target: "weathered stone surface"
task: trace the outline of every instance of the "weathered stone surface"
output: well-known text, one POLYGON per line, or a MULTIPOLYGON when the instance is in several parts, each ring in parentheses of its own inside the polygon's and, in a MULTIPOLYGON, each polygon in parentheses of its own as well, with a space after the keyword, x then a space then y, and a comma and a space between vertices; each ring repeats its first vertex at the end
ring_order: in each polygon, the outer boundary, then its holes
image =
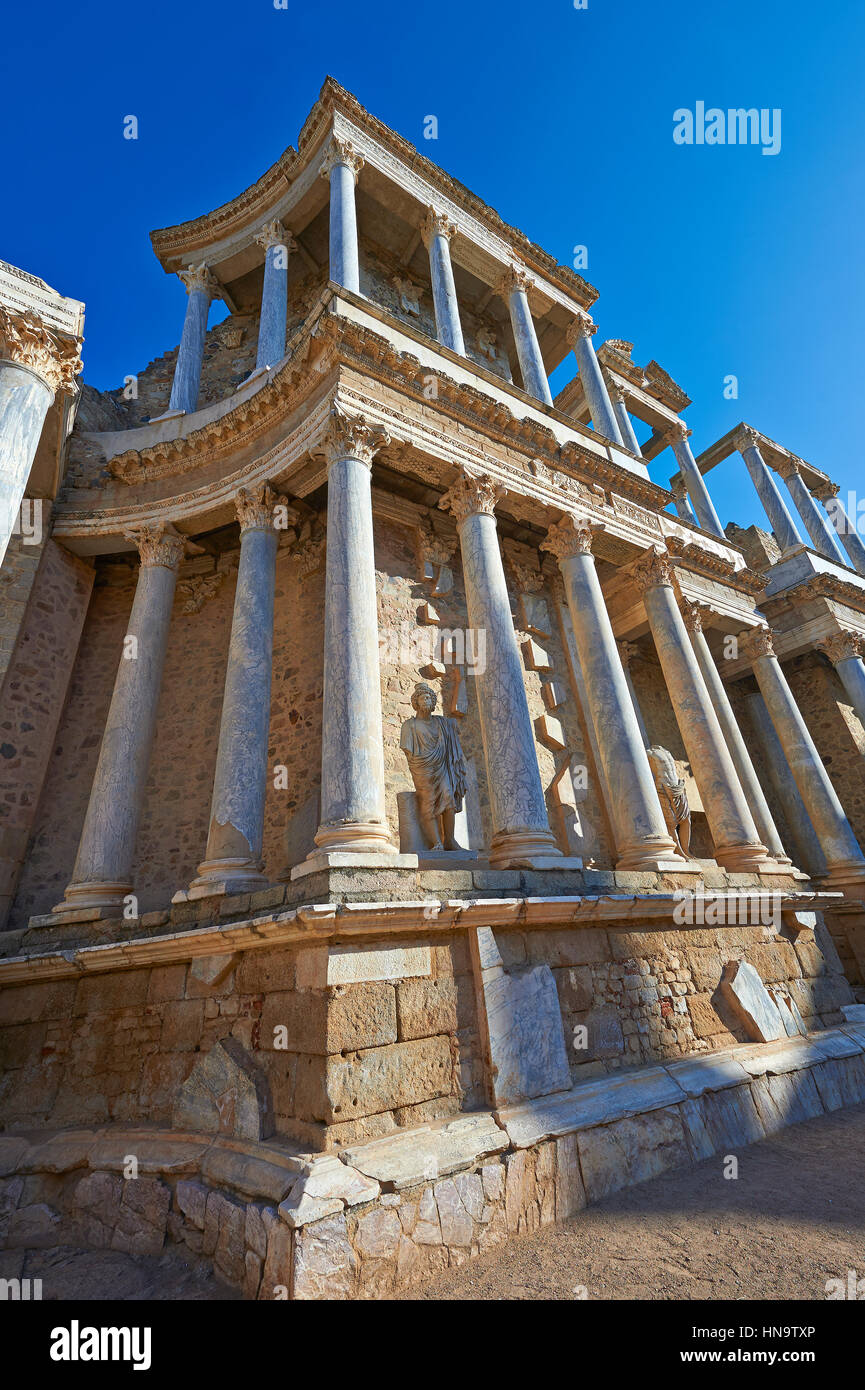
POLYGON ((611 1076, 578 1085, 562 1097, 553 1097, 501 1111, 500 1117, 514 1146, 518 1148, 526 1148, 545 1139, 612 1122, 630 1115, 674 1105, 684 1100, 686 1093, 663 1068, 654 1067, 623 1076, 611 1076))
POLYGON ((369 1176, 398 1190, 416 1185, 423 1181, 445 1176, 471 1166, 481 1157, 504 1150, 508 1144, 507 1135, 490 1116, 481 1114, 476 1116, 465 1116, 436 1130, 426 1128, 343 1151, 345 1161, 369 1176))
POLYGON ((353 1291, 357 1267, 357 1258, 348 1238, 344 1215, 330 1217, 312 1224, 295 1233, 294 1297, 301 1300, 318 1299, 337 1299, 350 1297, 353 1291))
MULTIPOLYGON (((388 1111, 397 1106, 408 1105, 450 1093, 453 1087, 453 1064, 450 1045, 447 1037, 434 1037, 369 1049, 343 1057, 327 1057, 323 1071, 323 1091, 316 1116, 330 1122, 388 1111)), ((301 1078, 299 1072, 298 1087, 300 1093, 301 1078)))
POLYGON ((824 1108, 813 1075, 809 1070, 778 1075, 767 1074, 754 1078, 751 1091, 763 1127, 767 1135, 778 1132, 789 1124, 796 1124, 824 1113, 824 1108))
POLYGON ((360 1254, 382 1259, 388 1259, 395 1254, 401 1238, 401 1226, 397 1214, 391 1210, 379 1208, 363 1215, 359 1220, 355 1237, 355 1245, 360 1254))
POLYGON ((570 1074, 556 987, 552 971, 547 964, 504 972, 494 968, 483 972, 482 980, 496 1099, 500 1106, 570 1088, 570 1074))
POLYGON ((689 1058, 667 1064, 666 1071, 690 1097, 698 1097, 707 1091, 720 1090, 734 1085, 745 1084, 749 1081, 749 1074, 742 1065, 732 1057, 719 1057, 709 1056, 702 1058, 689 1058))
POLYGON ((46 1203, 37 1203, 21 1207, 11 1213, 5 1244, 10 1248, 40 1249, 49 1248, 61 1243, 62 1219, 60 1213, 46 1203))
POLYGON ((746 961, 733 961, 725 966, 721 987, 722 994, 736 1014, 740 1018, 750 1037, 762 1042, 774 1041, 787 1033, 780 1015, 756 969, 746 961))
POLYGON ((443 1244, 447 1246, 468 1247, 471 1243, 473 1232, 473 1220, 462 1202, 454 1180, 449 1178, 435 1184, 433 1189, 438 1212, 443 1244))
POLYGON ((841 1006, 840 1011, 845 1022, 856 1023, 865 1023, 865 1004, 846 1004, 841 1006))
POLYGON ((455 1032, 459 1026, 457 1008, 457 986, 453 977, 446 976, 439 978, 414 978, 401 981, 396 987, 396 999, 400 1041, 455 1032))
POLYGON ((677 1109, 664 1109, 618 1121, 612 1124, 582 1131, 577 1136, 581 1168, 587 1195, 590 1201, 597 1201, 620 1188, 655 1177, 666 1170, 690 1164, 690 1157, 681 1116, 677 1109))
POLYGON ((279 1207, 279 1216, 295 1229, 327 1216, 341 1212, 344 1208, 371 1201, 379 1195, 380 1187, 378 1182, 332 1156, 324 1156, 309 1165, 309 1169, 296 1177, 279 1207))
POLYGON ((200 1230, 204 1231, 206 1206, 210 1191, 206 1185, 194 1180, 182 1180, 177 1183, 175 1190, 178 1206, 188 1221, 200 1230))
POLYGON ((578 1140, 576 1134, 569 1134, 556 1140, 555 1218, 557 1222, 565 1221, 585 1207, 587 1200, 579 1160, 578 1140))
POLYGON ((702 1099, 703 1113, 707 1130, 710 1136, 715 1152, 725 1152, 733 1148, 742 1147, 757 1141, 766 1135, 749 1088, 743 1086, 707 1094, 702 1099))
POLYGON ((254 1140, 267 1138, 273 1131, 272 1107, 266 1078, 237 1039, 227 1038, 219 1041, 198 1061, 180 1090, 174 1107, 173 1122, 176 1128, 208 1133, 221 1133, 254 1140))
POLYGON ((431 975, 431 955, 429 946, 366 947, 342 945, 333 947, 328 951, 327 970, 327 984, 332 985, 382 980, 396 981, 409 977, 422 977, 431 975))
POLYGON ((260 1197, 272 1202, 279 1202, 296 1179, 296 1166, 283 1163, 277 1150, 272 1154, 273 1161, 269 1161, 261 1151, 257 1154, 250 1154, 214 1143, 206 1152, 201 1165, 202 1177, 212 1185, 231 1189, 246 1197, 260 1197))

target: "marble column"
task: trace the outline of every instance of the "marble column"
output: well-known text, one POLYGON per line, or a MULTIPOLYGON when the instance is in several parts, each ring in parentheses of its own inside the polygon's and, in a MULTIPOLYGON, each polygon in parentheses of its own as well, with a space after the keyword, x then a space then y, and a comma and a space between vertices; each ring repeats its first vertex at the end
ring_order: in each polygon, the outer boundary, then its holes
POLYGON ((461 355, 465 355, 465 348, 453 275, 450 253, 450 241, 456 234, 456 226, 447 216, 429 207, 420 232, 428 251, 435 313, 437 338, 442 345, 461 355))
POLYGON ((699 524, 702 528, 722 540, 726 539, 724 532, 704 479, 695 460, 689 441, 691 431, 683 421, 677 421, 672 435, 671 446, 679 466, 681 474, 699 524))
POLYGON ((667 828, 639 724, 591 553, 592 527, 585 521, 568 515, 550 529, 540 547, 556 555, 561 570, 592 722, 609 792, 609 809, 619 856, 616 867, 621 870, 655 870, 683 865, 667 828))
POLYGON ((320 172, 322 176, 329 179, 330 192, 329 213, 329 279, 356 294, 360 294, 360 279, 355 190, 358 175, 364 161, 349 143, 334 136, 329 145, 320 172))
POLYGON ((862 635, 846 631, 841 631, 827 637, 817 644, 826 655, 836 669, 855 714, 865 729, 865 665, 862 658, 865 651, 865 639, 862 635))
POLYGON ((682 477, 671 480, 670 489, 673 493, 675 509, 680 518, 693 524, 696 519, 691 507, 686 486, 682 477))
POLYGON ((125 897, 133 892, 132 872, 139 823, 152 746, 178 568, 185 549, 184 539, 169 525, 155 525, 126 535, 137 544, 140 560, 136 589, 100 750, 72 878, 61 903, 52 910, 58 915, 94 908, 121 913, 125 897))
POLYGON ((825 877, 827 870, 826 861, 787 760, 762 696, 757 690, 745 696, 749 717, 757 740, 762 747, 766 769, 776 797, 781 807, 794 844, 796 866, 808 873, 811 877, 825 877))
POLYGON ((31 311, 18 312, 0 303, 0 564, 16 525, 46 416, 58 391, 73 393, 75 376, 81 369, 78 340, 65 339, 47 330, 38 315, 31 311))
POLYGON ((776 465, 776 471, 785 482, 816 551, 824 557, 836 563, 845 563, 832 530, 801 476, 801 459, 791 456, 776 465))
POLYGON ((639 649, 636 643, 624 641, 618 641, 617 646, 625 678, 632 701, 634 710, 644 747, 648 748, 651 742, 644 719, 631 672, 631 663, 639 656, 639 649))
POLYGON ((288 256, 296 246, 294 239, 277 219, 266 224, 254 241, 265 249, 265 261, 256 362, 256 370, 274 366, 284 358, 286 343, 288 256))
POLYGON ((739 653, 750 659, 761 693, 826 860, 830 883, 859 897, 865 890, 865 860, 833 785, 791 691, 774 650, 771 634, 768 629, 758 628, 742 634, 739 639, 739 653))
POLYGON ((185 285, 188 297, 185 319, 175 367, 169 406, 169 411, 194 412, 197 408, 209 309, 212 298, 220 298, 221 290, 219 284, 206 265, 202 264, 178 272, 178 276, 185 285))
POLYGON ((207 844, 204 858, 189 889, 190 896, 247 891, 266 885, 262 869, 264 813, 267 781, 273 641, 275 562, 279 537, 275 509, 286 502, 267 485, 251 489, 240 488, 234 502, 240 529, 240 552, 225 681, 207 844))
POLYGON ((641 451, 634 428, 623 390, 616 382, 608 382, 608 393, 625 447, 638 457, 642 457, 641 451))
POLYGON ((786 867, 792 863, 785 850, 754 767, 726 689, 702 627, 703 613, 700 605, 682 599, 681 606, 683 619, 720 724, 742 788, 747 800, 760 838, 765 844, 770 855, 780 864, 786 867))
POLYGON ((546 405, 552 405, 552 397, 528 300, 528 294, 532 281, 523 267, 513 266, 508 268, 498 283, 496 291, 508 304, 512 328, 525 391, 546 405))
POLYGON ((625 447, 625 443, 607 391, 607 387, 591 339, 598 329, 588 313, 580 313, 567 330, 567 341, 577 359, 580 378, 594 428, 598 433, 614 443, 625 447))
POLYGON ((764 462, 758 444, 759 436, 753 428, 745 425, 735 438, 734 443, 742 456, 763 506, 778 545, 782 551, 802 543, 794 522, 771 473, 764 462))
POLYGON ((333 411, 320 447, 327 464, 327 516, 321 812, 321 821, 311 859, 323 854, 396 855, 385 814, 385 785, 377 604, 371 492, 371 471, 374 455, 389 442, 389 435, 360 418, 333 411))
POLYGON ((827 482, 818 489, 814 489, 813 495, 823 503, 830 521, 841 543, 846 551, 852 566, 859 574, 865 576, 865 545, 858 533, 855 521, 848 516, 838 497, 840 489, 835 483, 827 482))
POLYGON ((716 860, 733 872, 764 872, 774 867, 760 838, 728 748, 712 700, 680 613, 675 593, 673 561, 666 551, 654 546, 632 565, 630 572, 643 597, 646 613, 674 712, 700 794, 714 842, 716 860))
POLYGON ((490 476, 462 473, 438 505, 454 513, 459 532, 469 627, 486 633, 486 665, 475 675, 493 832, 490 850, 490 863, 498 868, 541 867, 561 855, 550 830, 516 638, 497 533, 495 507, 504 490, 490 476))

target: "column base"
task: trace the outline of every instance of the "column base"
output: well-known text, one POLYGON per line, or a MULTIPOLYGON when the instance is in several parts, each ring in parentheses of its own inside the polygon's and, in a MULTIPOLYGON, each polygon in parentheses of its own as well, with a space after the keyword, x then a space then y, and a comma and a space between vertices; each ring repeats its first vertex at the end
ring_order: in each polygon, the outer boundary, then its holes
POLYGON ((829 866, 825 881, 826 888, 831 891, 841 891, 848 900, 865 902, 865 864, 860 860, 852 860, 829 866))
POLYGON ((616 869, 620 871, 648 872, 688 871, 693 862, 681 855, 670 836, 641 839, 625 846, 616 864, 616 869))
POLYGON ((715 848, 715 858, 719 865, 733 873, 754 873, 779 872, 774 861, 769 855, 765 846, 759 844, 746 843, 735 845, 728 845, 715 848))
POLYGON ((289 875, 291 882, 313 874, 333 869, 368 869, 380 871, 398 869, 418 870, 418 855, 413 853, 401 854, 392 847, 387 852, 327 850, 312 853, 306 859, 292 868, 289 875))
POLYGON ((492 868, 526 868, 530 869, 556 867, 555 861, 563 861, 563 856, 551 832, 527 829, 500 832, 493 836, 490 848, 489 863, 492 868))
POLYGON ((399 851, 392 842, 388 827, 380 822, 345 822, 332 825, 321 824, 314 837, 317 848, 309 852, 308 859, 317 859, 323 854, 353 854, 398 855, 399 851))
POLYGON ((98 907, 103 915, 110 915, 111 908, 122 912, 125 898, 133 893, 133 883, 116 881, 108 882, 93 881, 89 882, 72 883, 65 889, 64 900, 51 909, 51 916, 61 917, 98 907))
POLYGON ((262 874, 260 861, 237 857, 224 857, 203 861, 198 867, 196 877, 186 890, 181 890, 173 896, 172 903, 179 903, 212 896, 229 896, 239 893, 254 892, 267 887, 270 881, 262 874))

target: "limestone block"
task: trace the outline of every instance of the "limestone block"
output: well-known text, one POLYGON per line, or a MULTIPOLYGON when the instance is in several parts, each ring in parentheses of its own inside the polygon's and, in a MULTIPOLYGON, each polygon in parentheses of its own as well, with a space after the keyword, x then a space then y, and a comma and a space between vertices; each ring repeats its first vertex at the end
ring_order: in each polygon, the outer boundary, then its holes
POLYGON ((230 1148, 218 1141, 209 1148, 202 1162, 201 1176, 215 1187, 227 1187, 246 1197, 264 1197, 273 1202, 279 1202, 296 1178, 296 1169, 278 1161, 279 1155, 275 1153, 271 1162, 259 1151, 258 1155, 230 1148))
POLYGON ((808 1070, 781 1075, 766 1074, 753 1080, 751 1092, 766 1135, 772 1135, 790 1124, 796 1124, 824 1113, 824 1108, 812 1073, 808 1070))
POLYGON ((463 1204, 454 1179, 449 1178, 436 1183, 433 1190, 439 1217, 442 1241, 445 1246, 467 1247, 471 1244, 473 1233, 473 1220, 463 1204))
MULTIPOLYGON (((434 1037, 372 1048, 345 1056, 327 1057, 319 1074, 320 1088, 318 1095, 313 1097, 314 1117, 332 1123, 392 1110, 396 1106, 410 1105, 439 1096, 450 1094, 453 1088, 453 1065, 449 1040, 445 1037, 434 1037)), ((308 1104, 304 1087, 305 1078, 298 1072, 298 1104, 308 1104)))
POLYGON ((294 1271, 294 1297, 301 1300, 350 1298, 354 1290, 358 1261, 348 1238, 345 1215, 329 1217, 305 1227, 295 1234, 294 1271))
POLYGON ((304 861, 315 845, 314 837, 320 823, 320 794, 317 790, 295 811, 289 816, 285 827, 284 840, 285 872, 304 861))
POLYGON ((693 1161, 697 1163, 711 1156, 716 1152, 715 1143, 707 1126, 703 1098, 688 1098, 680 1108, 686 1135, 693 1161))
POLYGON ((840 1011, 845 1021, 853 1023, 865 1023, 865 1004, 847 1004, 841 1006, 840 1011))
POLYGON ((644 1181, 670 1169, 689 1165, 690 1156, 681 1115, 676 1108, 664 1109, 622 1120, 612 1124, 583 1131, 577 1136, 581 1168, 589 1201, 597 1201, 625 1186, 644 1181))
POLYGON ((281 1300, 286 1298, 292 1284, 295 1234, 290 1227, 278 1219, 275 1212, 269 1214, 266 1207, 262 1215, 267 1235, 267 1252, 260 1283, 258 1295, 259 1300, 281 1300))
POLYGON ((570 1074, 556 987, 552 971, 548 965, 542 964, 504 971, 497 967, 481 971, 481 975, 496 1103, 504 1106, 570 1087, 570 1074))
POLYGON ((743 1147, 764 1137, 765 1133, 749 1087, 743 1086, 716 1092, 708 1092, 702 1099, 705 1121, 715 1152, 727 1152, 734 1148, 743 1147))
POLYGON ((167 1052, 196 1050, 200 1042, 204 1023, 204 999, 170 1001, 164 1005, 163 1025, 160 1043, 163 1050, 167 1052))
POLYGON ((401 1225, 395 1211, 379 1207, 363 1215, 359 1220, 354 1240, 355 1248, 361 1255, 379 1259, 389 1259, 396 1253, 401 1237, 401 1225))
POLYGON ((238 964, 240 957, 235 952, 194 958, 190 963, 186 985, 186 992, 188 999, 200 995, 206 996, 229 991, 232 981, 232 973, 238 964))
POLYGON ((332 1053, 385 1045, 397 1041, 397 1011, 395 990, 389 982, 366 982, 357 984, 335 986, 328 994, 326 1025, 323 1052, 332 1053))
POLYGON ((308 1170, 296 1176, 290 1190, 281 1202, 278 1209, 280 1218, 296 1229, 320 1218, 340 1212, 345 1208, 372 1201, 380 1194, 380 1184, 332 1155, 326 1155, 309 1163, 308 1170))
POLYGON ((60 1213, 46 1203, 34 1203, 17 1209, 11 1214, 5 1243, 7 1248, 46 1249, 62 1243, 60 1234, 62 1219, 60 1213))
POLYGON ((203 1184, 194 1180, 182 1180, 177 1183, 175 1191, 178 1205, 185 1218, 198 1229, 204 1231, 206 1205, 210 1190, 203 1184))
POLYGON ((731 961, 725 966, 721 984, 721 993, 752 1039, 763 1042, 775 1041, 787 1033, 778 1010, 754 966, 744 961, 731 961))
MULTIPOLYGON (((369 1176, 397 1190, 415 1186, 424 1181, 449 1175, 472 1166, 482 1157, 502 1151, 508 1147, 508 1136, 489 1114, 465 1115, 435 1130, 426 1126, 412 1131, 342 1150, 345 1161, 369 1176)), ((420 1217, 426 1220, 432 1220, 428 1205, 426 1218, 422 1199, 420 1217)), ((484 1183, 494 1184, 494 1180, 488 1173, 484 1183)))
POLYGON ((735 1085, 749 1084, 749 1074, 740 1062, 731 1057, 690 1057, 667 1064, 666 1071, 690 1097, 696 1098, 708 1091, 722 1090, 735 1085))
POLYGON ((859 1055, 854 1057, 834 1059, 820 1064, 813 1069, 813 1075, 823 1106, 827 1112, 844 1107, 861 1104, 865 1098, 865 1058, 859 1055))
POLYGON ((248 951, 243 954, 236 974, 236 989, 239 994, 271 993, 292 990, 295 986, 296 956, 290 948, 248 951))
POLYGON ((389 946, 368 948, 364 946, 338 945, 330 948, 327 960, 327 984, 333 985, 382 980, 399 980, 404 978, 430 976, 432 968, 430 946, 389 946))
POLYGON ((557 1137, 653 1110, 677 1105, 686 1099, 686 1093, 662 1067, 648 1067, 636 1072, 618 1075, 614 1074, 577 1085, 561 1096, 552 1096, 501 1111, 500 1118, 515 1149, 529 1147, 546 1138, 557 1137))
POLYGON ((805 1025, 798 1007, 787 990, 775 985, 768 985, 767 990, 780 1015, 787 1036, 805 1035, 808 1031, 805 1025))
POLYGON ((558 1223, 568 1219, 586 1206, 587 1200, 579 1162, 578 1140, 576 1134, 568 1134, 556 1140, 555 1219, 558 1223))
POLYGON ((217 1133, 255 1140, 267 1138, 273 1131, 272 1108, 267 1080, 246 1050, 236 1039, 230 1037, 219 1041, 200 1058, 179 1090, 173 1112, 173 1123, 176 1128, 206 1133, 217 1133))
POLYGON ((433 603, 427 601, 420 605, 417 615, 418 623, 422 625, 441 625, 441 618, 439 612, 433 603))

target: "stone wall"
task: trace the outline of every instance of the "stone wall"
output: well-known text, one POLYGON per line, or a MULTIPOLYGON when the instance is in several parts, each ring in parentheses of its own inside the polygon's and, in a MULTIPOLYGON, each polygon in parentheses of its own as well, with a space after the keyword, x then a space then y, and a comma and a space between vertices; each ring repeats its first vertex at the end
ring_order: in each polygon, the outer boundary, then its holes
POLYGON ((830 663, 817 653, 809 653, 784 663, 784 670, 794 697, 812 736, 855 834, 861 845, 865 843, 865 783, 862 760, 865 755, 865 732, 853 710, 839 677, 830 663))

